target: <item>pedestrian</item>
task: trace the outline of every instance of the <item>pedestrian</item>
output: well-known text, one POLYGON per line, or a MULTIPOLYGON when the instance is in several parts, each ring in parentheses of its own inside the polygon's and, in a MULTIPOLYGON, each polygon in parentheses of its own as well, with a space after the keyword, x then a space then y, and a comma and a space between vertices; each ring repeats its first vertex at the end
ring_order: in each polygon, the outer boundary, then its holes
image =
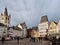
POLYGON ((34 37, 31 37, 30 41, 36 42, 35 41, 34 37))
POLYGON ((19 35, 17 38, 17 42, 19 45, 19 35))
POLYGON ((13 38, 14 37, 10 36, 11 40, 13 40, 13 38))
POLYGON ((5 36, 4 38, 3 36, 1 42, 2 40, 2 44, 4 44, 5 40, 5 36))
POLYGON ((42 37, 39 37, 39 41, 42 41, 42 37))
POLYGON ((17 38, 17 36, 15 36, 14 39, 15 41, 17 38))
POLYGON ((39 40, 40 42, 40 38, 39 36, 39 40))
POLYGON ((58 39, 58 42, 60 42, 60 36, 58 39))
POLYGON ((54 36, 52 40, 52 45, 56 45, 56 37, 54 36))
POLYGON ((32 37, 32 41, 35 42, 35 37, 32 37))
POLYGON ((32 37, 30 37, 30 41, 32 41, 32 37))

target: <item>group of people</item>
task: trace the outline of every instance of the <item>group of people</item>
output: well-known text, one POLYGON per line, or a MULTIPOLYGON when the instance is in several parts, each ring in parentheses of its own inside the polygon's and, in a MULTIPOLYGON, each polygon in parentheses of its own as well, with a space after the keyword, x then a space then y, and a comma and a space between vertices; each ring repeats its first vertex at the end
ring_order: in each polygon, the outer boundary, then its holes
POLYGON ((37 42, 42 41, 43 38, 41 37, 31 37, 30 41, 37 42))
POLYGON ((56 41, 57 41, 56 37, 53 37, 52 40, 52 45, 56 45, 56 41))
MULTIPOLYGON (((16 36, 15 39, 16 40, 17 40, 18 45, 19 43, 20 37, 18 36, 16 36)), ((5 37, 2 37, 1 40, 1 41, 3 45, 5 41, 5 37)), ((11 39, 13 40, 12 36, 11 39)))
POLYGON ((57 40, 56 36, 52 37, 52 38, 51 42, 52 40, 52 45, 60 45, 60 36, 57 40))

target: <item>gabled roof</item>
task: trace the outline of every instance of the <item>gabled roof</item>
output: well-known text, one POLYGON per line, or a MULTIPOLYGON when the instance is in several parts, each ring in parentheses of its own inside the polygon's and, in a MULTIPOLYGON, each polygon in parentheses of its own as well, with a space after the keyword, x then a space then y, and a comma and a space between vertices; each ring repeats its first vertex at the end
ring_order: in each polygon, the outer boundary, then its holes
POLYGON ((51 23, 54 22, 57 26, 57 22, 53 21, 49 22, 49 27, 51 23))
POLYGON ((59 24, 60 22, 60 20, 59 20, 57 24, 59 24))
POLYGON ((13 27, 9 27, 8 26, 8 30, 11 28, 13 29, 13 27))
POLYGON ((25 22, 19 24, 22 26, 24 26, 22 25, 26 26, 25 22))
POLYGON ((21 28, 27 28, 26 23, 24 22, 19 24, 23 27, 21 28))
POLYGON ((54 22, 57 26, 57 22, 54 21, 54 22))

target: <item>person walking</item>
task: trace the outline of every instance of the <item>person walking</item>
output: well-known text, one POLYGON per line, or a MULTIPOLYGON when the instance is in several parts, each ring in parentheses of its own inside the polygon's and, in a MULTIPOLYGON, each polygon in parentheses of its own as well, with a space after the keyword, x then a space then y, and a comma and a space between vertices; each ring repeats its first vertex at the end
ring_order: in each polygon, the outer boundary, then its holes
POLYGON ((19 37, 17 37, 17 42, 19 45, 19 37))
POLYGON ((1 39, 2 43, 3 44, 4 44, 5 38, 6 37, 2 37, 2 41, 1 39))
POLYGON ((52 45, 56 45, 56 37, 53 37, 52 41, 52 45))

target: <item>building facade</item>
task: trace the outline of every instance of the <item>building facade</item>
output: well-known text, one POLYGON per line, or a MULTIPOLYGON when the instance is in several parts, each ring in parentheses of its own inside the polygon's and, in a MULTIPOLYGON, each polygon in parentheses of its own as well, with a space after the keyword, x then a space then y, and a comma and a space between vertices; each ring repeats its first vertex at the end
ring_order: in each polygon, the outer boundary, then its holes
POLYGON ((38 29, 41 37, 45 37, 45 35, 47 35, 48 23, 49 22, 43 22, 45 23, 41 23, 38 25, 38 29))
POLYGON ((13 36, 13 27, 9 27, 8 30, 8 36, 13 36))
POLYGON ((0 37, 5 36, 7 36, 7 32, 6 28, 4 24, 0 23, 0 37))
POLYGON ((6 7, 5 10, 3 14, 1 12, 1 20, 0 18, 1 22, 2 23, 8 27, 10 26, 10 21, 11 15, 8 15, 8 12, 6 7))
POLYGON ((19 36, 20 38, 24 38, 23 34, 23 30, 14 30, 11 32, 13 32, 11 36, 14 37, 19 36))
POLYGON ((48 34, 52 36, 55 36, 57 33, 57 23, 53 21, 52 21, 49 26, 48 34))
POLYGON ((34 38, 40 37, 38 30, 37 30, 34 28, 33 28, 30 33, 31 37, 36 37, 34 38))
POLYGON ((28 36, 27 35, 27 27, 25 23, 25 22, 18 24, 17 26, 23 30, 24 37, 28 36))
POLYGON ((57 26, 57 33, 59 33, 60 35, 60 21, 59 19, 57 26))
POLYGON ((38 30, 40 34, 40 37, 45 37, 46 34, 47 36, 48 24, 48 20, 47 16, 42 16, 41 21, 38 25, 38 30))

